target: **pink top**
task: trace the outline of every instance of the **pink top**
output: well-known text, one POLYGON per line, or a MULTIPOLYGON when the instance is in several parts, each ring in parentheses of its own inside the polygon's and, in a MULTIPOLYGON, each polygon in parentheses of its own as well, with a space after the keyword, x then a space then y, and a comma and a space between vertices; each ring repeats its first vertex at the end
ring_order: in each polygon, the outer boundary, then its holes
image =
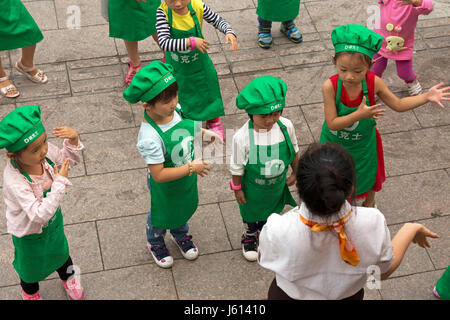
MULTIPOLYGON (((63 198, 67 186, 72 185, 67 178, 54 174, 54 170, 46 161, 43 163, 44 173, 41 178, 31 183, 27 179, 19 170, 13 167, 10 161, 8 161, 4 170, 3 187, 3 193, 6 206, 7 232, 17 237, 21 237, 31 234, 38 234, 42 232, 42 228, 54 215, 63 198), (48 189, 48 182, 51 182, 51 190, 44 199, 43 192, 48 189)), ((47 156, 59 168, 67 157, 70 163, 69 166, 72 167, 80 162, 79 151, 84 148, 83 144, 79 142, 78 146, 73 146, 65 139, 61 150, 57 147, 49 142, 47 156)))
POLYGON ((379 54, 389 59, 396 60, 408 60, 412 59, 414 44, 414 35, 419 14, 428 15, 433 9, 433 4, 432 0, 422 0, 422 5, 418 7, 410 5, 401 6, 402 1, 390 0, 379 1, 380 5, 380 25, 373 30, 383 36, 383 44, 379 52, 379 54))

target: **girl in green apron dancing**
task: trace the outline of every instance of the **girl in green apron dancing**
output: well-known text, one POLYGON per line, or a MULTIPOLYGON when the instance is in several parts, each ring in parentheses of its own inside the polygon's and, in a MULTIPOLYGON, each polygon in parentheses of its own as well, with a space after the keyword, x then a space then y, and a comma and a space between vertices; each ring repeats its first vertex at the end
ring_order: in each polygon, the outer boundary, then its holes
POLYGON ((156 21, 156 9, 161 5, 161 0, 103 0, 102 5, 108 9, 109 33, 110 37, 123 39, 129 57, 128 70, 125 81, 127 86, 129 85, 137 71, 141 69, 141 60, 138 51, 138 42, 147 39, 150 35, 159 46, 155 27, 156 21))
POLYGON ((341 145, 348 150, 355 160, 357 176, 355 192, 356 198, 365 199, 363 206, 375 207, 375 193, 381 190, 385 177, 383 150, 380 133, 375 129, 376 121, 386 110, 378 108, 382 105, 375 103, 375 94, 390 108, 398 112, 404 112, 418 107, 430 102, 434 102, 443 108, 441 100, 450 100, 450 87, 442 88, 443 83, 434 86, 426 93, 414 97, 398 98, 389 90, 383 80, 369 71, 373 63, 372 59, 382 45, 383 37, 362 25, 344 25, 333 30, 331 36, 335 51, 334 60, 337 68, 338 74, 325 81, 322 88, 324 99, 325 120, 321 132, 320 142, 333 142, 341 145))
POLYGON ((233 145, 230 168, 232 175, 230 186, 235 192, 245 229, 241 242, 244 257, 249 261, 257 261, 258 235, 270 214, 283 212, 285 205, 298 206, 289 190, 289 186, 295 183, 296 165, 298 161, 298 147, 294 127, 291 121, 280 116, 285 105, 286 83, 278 78, 267 76, 254 79, 237 97, 236 104, 239 109, 244 109, 251 119, 237 131, 233 138, 233 145), (290 165, 293 172, 289 177, 286 176, 290 165))
MULTIPOLYGON (((34 56, 37 43, 43 40, 43 35, 34 20, 20 0, 0 0, 0 7, 2 8, 0 12, 0 51, 22 48, 22 58, 14 64, 17 71, 25 75, 31 81, 42 84, 47 83, 48 79, 44 72, 34 66, 34 56)), ((7 76, 0 60, 0 95, 10 98, 14 98, 19 96, 19 91, 11 82, 7 76)))
POLYGON ((138 72, 128 88, 124 91, 124 98, 131 103, 143 102, 145 122, 142 123, 138 138, 137 147, 148 167, 147 182, 150 191, 151 201, 151 210, 148 216, 147 227, 147 235, 148 249, 158 266, 168 268, 172 266, 173 260, 166 247, 164 240, 165 232, 169 229, 174 241, 186 259, 193 260, 198 257, 198 250, 192 241, 192 236, 187 234, 189 229, 187 222, 197 209, 198 203, 197 175, 203 176, 207 174, 210 169, 206 162, 195 158, 194 149, 194 137, 200 130, 214 138, 221 140, 220 136, 209 131, 201 129, 198 122, 188 119, 184 119, 178 104, 178 86, 173 74, 173 69, 169 64, 165 64, 159 61, 154 61, 138 72))
POLYGON ((179 86, 179 100, 186 118, 201 121, 206 121, 206 127, 225 137, 222 124, 219 117, 224 115, 224 108, 217 73, 207 51, 209 47, 209 42, 205 40, 202 31, 202 22, 205 20, 224 33, 226 43, 231 42, 233 50, 237 51, 238 44, 234 32, 226 21, 214 12, 200 0, 166 0, 157 11, 157 29, 159 42, 162 48, 166 52, 165 61, 174 67, 174 75, 179 86))
POLYGON ((13 265, 19 276, 22 289, 22 296, 24 300, 41 300, 39 289, 39 282, 45 279, 56 270, 62 281, 63 286, 69 299, 74 300, 84 300, 84 291, 81 286, 70 256, 68 244, 64 231, 62 215, 60 205, 67 187, 72 184, 67 180, 69 165, 74 165, 80 161, 79 152, 84 148, 78 138, 78 134, 74 129, 67 127, 56 127, 52 133, 57 137, 65 139, 62 150, 47 141, 47 136, 41 121, 41 109, 37 106, 24 106, 16 109, 7 115, 0 123, 0 148, 6 148, 9 160, 5 166, 3 192, 6 205, 7 231, 11 234, 15 250, 13 265))
POLYGON ((271 34, 272 22, 282 22, 280 28, 281 33, 285 34, 288 39, 294 43, 298 43, 302 42, 302 35, 299 30, 294 21, 299 14, 300 0, 259 0, 256 13, 257 13, 259 26, 258 27, 258 44, 261 48, 268 49, 272 46, 273 42, 272 36, 271 34))

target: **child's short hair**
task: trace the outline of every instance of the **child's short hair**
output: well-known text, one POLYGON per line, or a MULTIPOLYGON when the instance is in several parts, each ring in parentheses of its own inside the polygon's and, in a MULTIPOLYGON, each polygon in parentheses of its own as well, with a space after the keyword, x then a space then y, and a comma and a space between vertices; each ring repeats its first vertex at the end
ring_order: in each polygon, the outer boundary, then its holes
POLYGON ((351 196, 356 179, 355 162, 349 152, 339 145, 332 143, 328 143, 320 144, 314 143, 301 155, 297 169, 297 184, 299 197, 313 214, 323 217, 330 216, 338 212, 346 200, 351 196))
POLYGON ((336 53, 333 60, 335 65, 338 58, 339 57, 345 55, 357 56, 361 61, 367 65, 369 69, 371 68, 373 63, 371 58, 368 56, 362 53, 353 51, 343 51, 336 53))
POLYGON ((148 104, 154 106, 157 102, 161 102, 165 103, 176 97, 178 93, 178 86, 177 82, 175 82, 170 85, 164 90, 152 99, 149 101, 147 101, 148 104))
MULTIPOLYGON (((253 115, 249 114, 248 113, 249 118, 253 121, 253 115)), ((284 109, 280 110, 280 115, 282 115, 283 110, 284 109)))

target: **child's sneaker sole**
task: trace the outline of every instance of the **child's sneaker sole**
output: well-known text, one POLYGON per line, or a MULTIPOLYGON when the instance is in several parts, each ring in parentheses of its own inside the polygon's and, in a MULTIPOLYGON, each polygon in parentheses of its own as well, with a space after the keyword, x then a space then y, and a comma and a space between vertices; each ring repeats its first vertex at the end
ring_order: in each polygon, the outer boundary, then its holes
POLYGON ((147 247, 156 264, 162 268, 171 268, 173 264, 173 257, 171 256, 170 255, 165 257, 160 260, 156 257, 151 249, 151 245, 147 243, 147 247))

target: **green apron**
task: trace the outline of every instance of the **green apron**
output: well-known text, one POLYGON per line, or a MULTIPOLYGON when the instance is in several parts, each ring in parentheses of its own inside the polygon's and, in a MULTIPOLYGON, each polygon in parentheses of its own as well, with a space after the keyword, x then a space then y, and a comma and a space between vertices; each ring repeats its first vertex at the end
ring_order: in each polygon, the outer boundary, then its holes
POLYGON ((284 22, 288 21, 293 20, 298 16, 299 12, 300 4, 300 0, 259 0, 257 10, 256 12, 259 17, 267 21, 284 22))
POLYGON ((20 0, 0 0, 0 51, 22 48, 34 45, 43 40, 43 35, 38 26, 34 20, 20 0))
MULTIPOLYGON (((155 182, 150 174, 151 210, 151 221, 153 226, 162 229, 174 229, 183 225, 192 217, 198 206, 197 174, 193 173, 192 176, 186 176, 176 180, 167 182, 159 183, 155 182)), ((181 166, 194 159, 194 150, 195 120, 184 119, 164 133, 155 122, 144 111, 144 116, 147 121, 158 133, 163 141, 166 151, 164 168, 171 168, 181 166)))
POLYGON ((118 38, 129 41, 141 41, 156 33, 156 11, 161 4, 161 0, 147 0, 146 2, 133 0, 109 0, 108 12, 109 18, 109 37, 118 38))
POLYGON ((293 198, 286 183, 286 175, 290 165, 295 158, 296 154, 285 125, 279 120, 277 122, 281 129, 286 140, 278 144, 266 146, 255 145, 254 138, 253 121, 249 120, 249 158, 246 165, 242 183, 242 187, 246 200, 246 204, 239 204, 240 212, 244 221, 249 223, 260 221, 266 221, 270 214, 275 213, 280 213, 284 208, 286 204, 296 207, 297 203, 293 198), (278 148, 278 155, 271 156, 278 148), (261 155, 269 159, 261 159, 261 155))
MULTIPOLYGON (((202 54, 198 49, 181 52, 173 51, 165 53, 165 62, 172 65, 175 68, 173 73, 177 81, 179 88, 179 102, 183 109, 183 112, 186 118, 201 121, 211 120, 224 115, 224 108, 217 73, 209 56, 206 52, 202 54)), ((168 21, 171 28, 171 37, 174 39, 180 39, 194 37, 203 38, 201 28, 197 16, 190 3, 188 5, 191 15, 195 23, 195 27, 187 31, 180 30, 173 28, 172 24, 173 18, 172 10, 168 8, 168 21)))
MULTIPOLYGON (((354 159, 357 173, 357 180, 355 194, 360 195, 372 189, 376 181, 377 163, 376 132, 375 128, 376 122, 373 118, 366 118, 360 120, 351 126, 342 130, 334 131, 329 130, 325 120, 323 125, 320 139, 320 143, 331 142, 339 144, 348 150, 354 159)), ((344 116, 356 111, 358 108, 351 108, 346 106, 341 102, 342 84, 342 80, 339 78, 337 86, 336 98, 337 116, 344 116)), ((367 87, 366 83, 366 79, 363 79, 363 94, 366 98, 367 105, 370 106, 367 87)))
MULTIPOLYGON (((13 265, 19 276, 25 283, 33 283, 41 281, 48 277, 52 273, 62 266, 69 259, 69 249, 67 240, 64 232, 63 217, 59 206, 54 215, 42 229, 42 233, 38 234, 31 234, 20 238, 12 236, 13 243, 15 248, 15 256, 13 265)), ((28 174, 21 169, 22 174, 31 182, 32 181, 28 174)), ((54 166, 53 162, 46 157, 47 162, 52 166, 54 166)), ((47 194, 51 189, 44 191, 43 195, 45 198, 47 194)))

